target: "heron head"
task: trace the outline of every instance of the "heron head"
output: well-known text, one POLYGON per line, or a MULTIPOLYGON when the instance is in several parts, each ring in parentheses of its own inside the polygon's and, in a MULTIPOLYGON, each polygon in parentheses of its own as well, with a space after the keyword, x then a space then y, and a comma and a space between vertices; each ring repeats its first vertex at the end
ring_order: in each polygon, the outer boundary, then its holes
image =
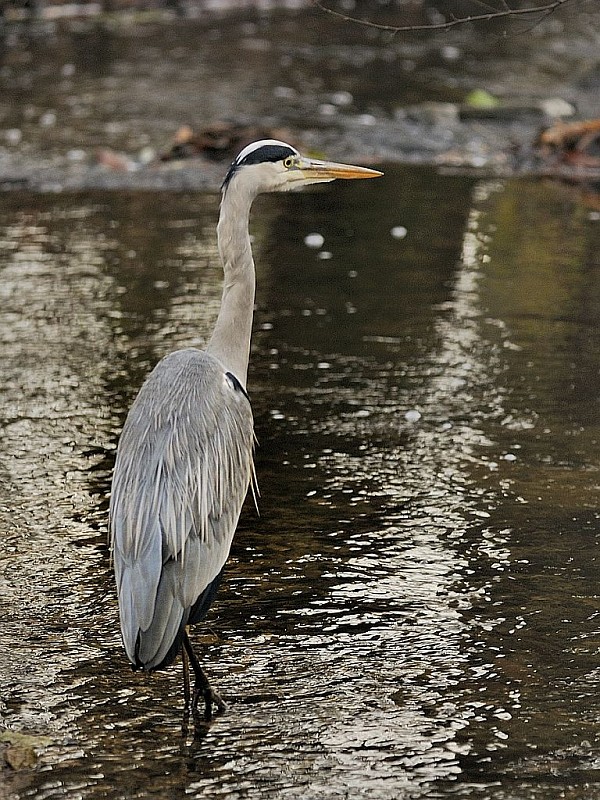
POLYGON ((345 179, 371 178, 381 176, 382 172, 362 167, 312 159, 301 155, 296 149, 281 141, 269 139, 254 142, 243 149, 233 162, 225 178, 222 188, 224 194, 234 185, 240 190, 244 190, 253 196, 263 192, 284 191, 297 189, 310 184, 333 181, 338 178, 345 179))

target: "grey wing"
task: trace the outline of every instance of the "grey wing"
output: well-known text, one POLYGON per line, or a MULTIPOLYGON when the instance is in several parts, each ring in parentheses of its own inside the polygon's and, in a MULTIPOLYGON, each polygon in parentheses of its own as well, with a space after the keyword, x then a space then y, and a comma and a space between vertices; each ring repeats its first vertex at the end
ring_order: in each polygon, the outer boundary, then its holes
POLYGON ((120 439, 111 491, 110 526, 122 631, 126 652, 132 664, 153 670, 171 662, 179 650, 179 640, 193 604, 219 575, 227 558, 241 509, 252 476, 253 422, 249 401, 240 384, 217 360, 200 350, 181 350, 164 358, 150 375, 131 408, 120 439))

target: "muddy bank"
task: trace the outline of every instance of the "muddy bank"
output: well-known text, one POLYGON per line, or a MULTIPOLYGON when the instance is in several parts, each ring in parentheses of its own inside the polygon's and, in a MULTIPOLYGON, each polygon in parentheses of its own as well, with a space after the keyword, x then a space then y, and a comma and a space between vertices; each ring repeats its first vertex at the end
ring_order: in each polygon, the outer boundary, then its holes
POLYGON ((600 13, 586 3, 525 32, 515 29, 505 38, 496 31, 465 28, 438 36, 398 36, 334 20, 314 10, 260 12, 248 9, 195 19, 118 16, 13 23, 4 27, 0 58, 0 187, 53 191, 92 188, 217 188, 230 154, 220 160, 201 158, 163 163, 159 160, 182 124, 198 130, 219 120, 281 132, 311 152, 355 161, 430 164, 508 174, 548 168, 536 160, 530 147, 540 129, 558 119, 590 118, 599 115, 600 59, 596 45, 600 27, 600 13))

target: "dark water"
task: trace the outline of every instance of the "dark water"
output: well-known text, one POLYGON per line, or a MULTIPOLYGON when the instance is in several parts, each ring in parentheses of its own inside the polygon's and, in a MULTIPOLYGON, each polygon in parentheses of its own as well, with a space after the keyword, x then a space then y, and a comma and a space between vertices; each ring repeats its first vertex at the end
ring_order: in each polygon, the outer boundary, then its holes
POLYGON ((115 596, 106 543, 107 495, 116 442, 128 405, 149 368, 167 351, 189 344, 203 346, 218 307, 221 276, 215 249, 216 196, 158 194, 4 195, 0 212, 0 353, 2 398, 0 608, 0 675, 3 727, 49 737, 36 770, 2 774, 6 791, 22 798, 484 798, 492 800, 600 797, 600 690, 597 566, 600 411, 600 216, 583 195, 558 185, 529 182, 488 183, 421 170, 388 169, 383 181, 329 186, 317 192, 260 199, 253 222, 259 289, 249 386, 256 417, 261 516, 247 503, 218 602, 195 638, 209 674, 230 708, 208 728, 182 734, 180 668, 148 676, 130 673, 120 647, 115 596), (303 238, 318 232, 325 238, 321 249, 308 248, 303 238))

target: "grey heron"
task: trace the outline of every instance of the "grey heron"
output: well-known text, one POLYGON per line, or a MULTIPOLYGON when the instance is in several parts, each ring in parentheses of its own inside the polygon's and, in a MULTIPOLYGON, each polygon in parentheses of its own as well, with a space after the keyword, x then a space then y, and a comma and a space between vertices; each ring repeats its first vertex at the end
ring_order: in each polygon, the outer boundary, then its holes
POLYGON ((133 667, 153 671, 169 666, 183 649, 185 710, 196 712, 199 699, 203 696, 205 719, 210 720, 215 705, 219 712, 226 706, 212 688, 193 651, 187 628, 203 619, 215 595, 253 473, 253 416, 246 388, 255 292, 255 272, 249 233, 249 213, 254 198, 261 192, 284 191, 331 180, 377 177, 383 173, 367 168, 315 160, 303 156, 294 148, 278 140, 262 140, 246 146, 233 161, 223 183, 217 238, 224 274, 224 285, 219 313, 205 351, 188 347, 165 356, 148 376, 129 411, 120 438, 113 475, 109 515, 109 524, 119 606, 121 632, 126 653, 133 667), (190 663, 195 677, 193 695, 190 691, 190 663))

